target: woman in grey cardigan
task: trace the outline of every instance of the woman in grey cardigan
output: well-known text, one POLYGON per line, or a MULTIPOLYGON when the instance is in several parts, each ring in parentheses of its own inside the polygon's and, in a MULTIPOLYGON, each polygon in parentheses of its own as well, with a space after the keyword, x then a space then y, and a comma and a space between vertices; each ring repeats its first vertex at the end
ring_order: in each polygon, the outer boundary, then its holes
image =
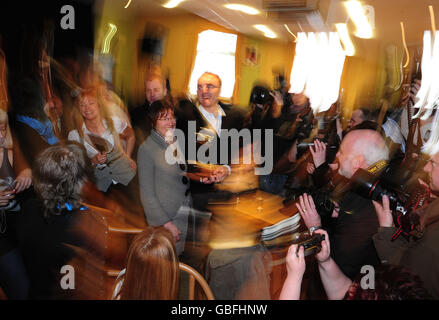
POLYGON ((140 194, 141 199, 148 225, 153 226, 163 226, 171 231, 174 237, 178 254, 179 255, 183 252, 187 231, 188 217, 190 210, 191 200, 189 192, 189 180, 186 176, 184 169, 186 165, 170 164, 166 161, 166 150, 173 141, 173 135, 176 124, 176 120, 174 114, 173 106, 162 100, 154 102, 150 107, 148 111, 148 117, 151 122, 153 129, 147 139, 143 142, 139 148, 137 161, 138 167, 140 194))

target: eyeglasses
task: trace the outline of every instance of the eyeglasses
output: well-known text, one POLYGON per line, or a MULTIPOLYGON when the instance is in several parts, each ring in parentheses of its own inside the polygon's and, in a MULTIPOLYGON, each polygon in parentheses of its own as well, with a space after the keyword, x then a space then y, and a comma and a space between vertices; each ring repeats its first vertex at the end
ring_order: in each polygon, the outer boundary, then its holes
POLYGON ((157 120, 169 122, 172 122, 176 120, 176 118, 174 117, 172 118, 158 118, 157 120))
POLYGON ((204 85, 198 84, 197 88, 198 90, 202 90, 205 87, 210 91, 217 88, 219 87, 212 84, 202 84, 204 85))

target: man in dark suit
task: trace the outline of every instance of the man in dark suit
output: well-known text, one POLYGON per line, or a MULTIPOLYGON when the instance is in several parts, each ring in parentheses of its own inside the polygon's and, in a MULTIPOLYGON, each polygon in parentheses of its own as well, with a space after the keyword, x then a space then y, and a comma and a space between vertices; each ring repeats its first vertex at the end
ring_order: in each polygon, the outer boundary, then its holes
POLYGON ((153 102, 164 99, 167 95, 166 80, 164 79, 159 71, 158 71, 148 73, 145 80, 145 94, 146 98, 145 103, 133 109, 130 113, 131 122, 136 134, 136 151, 140 145, 146 138, 151 130, 149 122, 147 119, 147 111, 149 107, 153 102))
POLYGON ((220 155, 227 150, 222 150, 221 145, 225 139, 230 139, 228 135, 222 136, 221 130, 228 129, 234 129, 241 130, 243 124, 244 114, 230 105, 224 104, 218 100, 221 88, 221 80, 217 74, 206 72, 198 79, 197 100, 195 104, 188 100, 184 100, 180 101, 177 111, 177 128, 184 132, 186 141, 185 152, 187 160, 203 161, 199 159, 200 153, 194 154, 190 154, 189 144, 195 142, 189 137, 197 137, 196 150, 206 143, 213 143, 205 155, 214 166, 210 177, 202 178, 198 181, 191 181, 191 189, 194 202, 194 207, 200 210, 204 210, 210 197, 218 196, 218 192, 215 191, 213 184, 223 181, 231 172, 230 163, 232 155, 230 148, 230 141, 227 141, 228 149, 227 157, 220 155), (208 153, 211 152, 216 153, 216 156, 208 153))

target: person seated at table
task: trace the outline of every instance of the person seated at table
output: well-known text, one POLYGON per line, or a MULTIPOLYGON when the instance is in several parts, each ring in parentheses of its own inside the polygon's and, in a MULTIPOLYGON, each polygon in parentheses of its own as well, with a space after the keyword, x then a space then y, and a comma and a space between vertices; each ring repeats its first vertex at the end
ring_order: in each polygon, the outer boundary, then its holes
POLYGON ((134 177, 136 172, 136 164, 131 156, 134 146, 135 139, 133 131, 129 124, 121 119, 115 116, 110 117, 100 90, 95 88, 92 88, 82 91, 78 99, 76 112, 74 114, 76 129, 69 132, 68 140, 79 142, 84 145, 93 166, 97 187, 100 191, 107 192, 111 185, 116 184, 121 184, 127 187, 134 177), (122 147, 121 139, 126 141, 126 148, 122 147))
POLYGON ((167 229, 163 227, 147 227, 146 230, 136 236, 131 245, 127 255, 127 266, 118 276, 112 298, 112 300, 176 300, 178 296, 180 284, 180 278, 179 263, 175 244, 172 233, 167 229))

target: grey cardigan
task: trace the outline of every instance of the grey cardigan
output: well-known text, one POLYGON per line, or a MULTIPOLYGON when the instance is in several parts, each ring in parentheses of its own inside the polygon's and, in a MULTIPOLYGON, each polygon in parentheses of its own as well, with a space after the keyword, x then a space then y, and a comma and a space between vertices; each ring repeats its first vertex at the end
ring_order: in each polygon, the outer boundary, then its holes
POLYGON ((180 207, 189 195, 185 192, 189 187, 189 182, 185 185, 182 180, 183 173, 178 164, 171 165, 166 162, 165 155, 166 149, 168 145, 160 135, 153 129, 148 138, 143 142, 139 148, 137 161, 139 178, 140 196, 148 224, 152 226, 157 226, 162 225, 174 219, 180 207))

